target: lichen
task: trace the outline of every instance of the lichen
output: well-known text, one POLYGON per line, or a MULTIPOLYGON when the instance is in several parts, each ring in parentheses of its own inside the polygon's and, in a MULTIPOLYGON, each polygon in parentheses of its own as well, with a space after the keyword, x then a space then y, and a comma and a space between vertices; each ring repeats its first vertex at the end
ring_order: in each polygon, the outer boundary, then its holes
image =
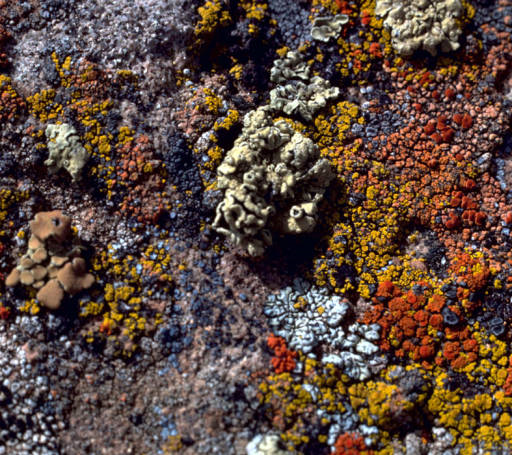
POLYGON ((439 46, 443 52, 456 51, 460 45, 458 41, 461 31, 457 20, 463 14, 463 6, 459 0, 430 1, 426 0, 377 0, 375 14, 384 18, 384 26, 391 31, 391 41, 394 48, 400 55, 409 56, 417 50, 422 49, 435 56, 439 46))
POLYGON ((54 310, 60 307, 66 293, 70 295, 74 295, 85 289, 90 288, 95 280, 92 274, 88 273, 85 261, 80 255, 80 246, 73 237, 71 226, 71 219, 57 210, 50 212, 39 212, 30 224, 32 235, 28 242, 28 250, 20 259, 17 265, 6 278, 6 286, 11 287, 21 284, 37 290, 37 299, 48 309, 54 310))
POLYGON ((45 133, 48 140, 48 144, 49 156, 45 163, 50 169, 50 173, 54 173, 63 168, 69 173, 74 181, 78 180, 81 176, 81 172, 89 157, 87 150, 82 145, 77 132, 73 126, 64 123, 62 124, 52 124, 47 126, 45 133))
POLYGON ((218 188, 224 191, 224 198, 218 206, 213 226, 218 232, 227 236, 234 244, 243 248, 252 256, 261 256, 267 246, 272 245, 272 232, 284 234, 299 234, 311 232, 316 224, 318 205, 332 177, 332 172, 328 160, 320 158, 319 150, 312 141, 294 130, 285 120, 274 121, 271 116, 271 109, 265 105, 246 115, 242 132, 218 169, 218 188))
POLYGON ((324 42, 328 42, 330 40, 339 36, 343 26, 348 23, 349 17, 345 14, 338 14, 334 16, 314 17, 313 23, 311 31, 311 35, 313 39, 324 42))

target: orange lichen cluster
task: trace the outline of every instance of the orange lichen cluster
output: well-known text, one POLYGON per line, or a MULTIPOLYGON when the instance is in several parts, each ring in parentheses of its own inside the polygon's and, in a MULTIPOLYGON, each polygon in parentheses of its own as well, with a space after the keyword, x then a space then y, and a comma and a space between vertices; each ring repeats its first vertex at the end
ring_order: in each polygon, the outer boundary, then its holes
POLYGON ((8 122, 13 120, 25 109, 26 105, 23 99, 18 94, 12 86, 10 78, 0 74, 0 123, 8 122))
MULTIPOLYGON (((497 203, 502 214, 509 212, 510 208, 499 189, 499 184, 484 165, 501 142, 501 133, 507 129, 506 113, 500 100, 494 99, 489 90, 477 94, 471 81, 476 77, 485 78, 483 74, 477 75, 473 66, 464 64, 441 67, 434 73, 416 69, 397 58, 393 67, 390 62, 384 68, 402 89, 392 96, 393 104, 387 107, 393 110, 407 99, 412 107, 408 123, 398 131, 387 136, 379 136, 380 146, 370 143, 366 146, 380 160, 384 160, 388 168, 403 181, 400 185, 408 185, 410 189, 407 196, 409 210, 408 218, 436 232, 449 251, 448 255, 461 251, 466 240, 484 240, 490 227, 489 216, 495 212, 497 203), (470 103, 475 95, 484 99, 477 105, 470 103), (443 103, 444 109, 439 109, 439 103, 443 103), (436 90, 430 89, 435 82, 436 90)), ((381 107, 370 104, 370 110, 378 112, 381 107)), ((501 226, 491 227, 499 232, 501 226)))
POLYGON ((335 0, 335 2, 338 8, 340 13, 345 14, 349 14, 352 12, 352 8, 350 6, 349 2, 345 0, 335 0))
POLYGON ((401 290, 388 281, 381 282, 373 300, 374 304, 371 309, 367 311, 362 319, 365 324, 377 322, 382 327, 380 346, 383 350, 388 351, 392 349, 397 357, 409 356, 416 361, 432 361, 436 354, 439 344, 439 338, 433 333, 444 328, 443 319, 440 313, 445 303, 444 298, 435 294, 429 297, 422 295, 418 296, 411 291, 403 294, 401 290))
POLYGON ((5 320, 6 320, 9 318, 11 311, 10 309, 0 304, 0 319, 5 320))
POLYGON ((417 362, 422 362, 424 367, 432 367, 434 360, 436 365, 442 365, 447 362, 455 369, 460 369, 477 359, 478 346, 469 329, 461 324, 464 317, 461 310, 455 305, 448 305, 444 296, 435 292, 425 283, 418 283, 424 290, 422 294, 418 295, 411 291, 404 292, 388 281, 379 284, 372 306, 362 317, 362 322, 367 324, 377 323, 382 327, 380 346, 385 351, 391 351, 398 357, 408 357, 417 362), (450 327, 444 321, 443 314, 443 307, 454 314, 456 318, 455 324, 450 327))
POLYGON ((449 269, 454 282, 457 286, 457 298, 461 308, 468 312, 475 309, 480 302, 470 297, 484 288, 488 283, 491 276, 491 272, 485 260, 479 255, 476 256, 466 252, 464 252, 455 257, 452 262, 449 269))
POLYGON ((164 175, 160 160, 156 159, 152 145, 147 136, 143 135, 134 138, 129 138, 117 151, 118 158, 116 166, 116 182, 123 197, 119 207, 119 213, 134 218, 140 222, 156 222, 164 210, 168 208, 169 204, 166 200, 166 194, 163 190, 165 185, 164 175))
POLYGON ((509 361, 509 367, 507 370, 507 376, 504 383, 503 388, 504 391, 506 396, 512 396, 512 356, 510 356, 509 361))
POLYGON ((276 374, 293 371, 296 365, 297 352, 287 349, 285 340, 281 337, 272 335, 270 335, 267 340, 268 347, 274 351, 274 355, 271 360, 273 366, 276 374))
POLYGON ((373 450, 367 450, 365 442, 361 435, 354 433, 341 433, 338 437, 334 445, 334 450, 331 455, 373 455, 373 450))

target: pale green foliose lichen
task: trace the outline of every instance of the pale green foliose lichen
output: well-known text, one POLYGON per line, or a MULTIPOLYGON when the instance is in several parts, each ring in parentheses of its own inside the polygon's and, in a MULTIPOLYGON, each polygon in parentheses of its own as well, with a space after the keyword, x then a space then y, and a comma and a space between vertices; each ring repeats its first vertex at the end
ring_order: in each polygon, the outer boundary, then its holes
POLYGON ((50 172, 54 173, 63 168, 69 173, 74 181, 78 180, 81 176, 81 172, 89 157, 87 150, 82 145, 77 132, 70 124, 52 124, 47 126, 45 132, 48 142, 49 158, 45 161, 45 165, 49 167, 50 172))
POLYGON ((277 111, 281 111, 288 115, 297 115, 307 122, 311 122, 315 113, 326 106, 329 100, 333 100, 339 96, 339 87, 332 87, 328 81, 318 76, 314 76, 307 84, 301 81, 291 81, 287 84, 278 86, 270 92, 270 106, 277 111))
POLYGON ((332 87, 328 81, 318 76, 310 76, 310 68, 304 60, 301 54, 295 51, 289 51, 283 58, 275 60, 271 72, 271 81, 276 83, 276 87, 270 91, 270 106, 274 111, 281 112, 290 116, 297 116, 308 122, 312 122, 314 116, 318 111, 326 106, 329 101, 337 98, 340 92, 338 87, 332 87))
POLYGON ((331 39, 339 37, 343 27, 343 25, 347 24, 349 20, 348 16, 344 14, 338 14, 334 16, 326 16, 316 17, 313 21, 311 32, 311 35, 313 39, 324 42, 327 42, 331 39))
POLYGON ((272 233, 289 234, 302 234, 312 231, 316 223, 318 206, 333 176, 329 162, 321 157, 318 148, 310 139, 295 131, 289 123, 283 120, 274 121, 271 115, 272 109, 267 105, 247 114, 244 119, 244 126, 241 134, 218 169, 218 188, 224 191, 224 198, 218 206, 213 226, 219 233, 227 236, 232 243, 243 248, 252 256, 262 256, 266 247, 272 244, 272 233))
POLYGON ((375 11, 376 15, 384 19, 383 25, 390 30, 392 45, 396 52, 404 56, 410 56, 417 50, 424 50, 435 56, 439 46, 443 52, 455 51, 459 48, 459 37, 462 31, 456 20, 462 16, 463 8, 461 0, 377 0, 375 11))
POLYGON ((271 69, 270 76, 271 82, 279 84, 294 79, 299 79, 305 81, 309 80, 310 76, 310 68, 306 62, 304 62, 302 55, 297 51, 288 51, 284 57, 274 61, 271 69))

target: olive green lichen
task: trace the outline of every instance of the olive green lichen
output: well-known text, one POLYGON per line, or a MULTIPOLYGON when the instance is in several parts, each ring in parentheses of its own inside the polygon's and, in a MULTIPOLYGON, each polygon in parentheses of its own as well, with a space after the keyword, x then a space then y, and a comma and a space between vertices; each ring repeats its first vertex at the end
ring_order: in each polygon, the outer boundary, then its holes
POLYGON ((284 58, 275 60, 271 72, 271 81, 278 85, 270 92, 270 107, 276 111, 289 115, 299 116, 304 120, 308 122, 312 122, 315 113, 326 106, 329 100, 332 100, 338 97, 340 92, 338 87, 332 87, 328 81, 318 76, 310 77, 310 68, 303 59, 300 53, 295 51, 289 51, 284 58))

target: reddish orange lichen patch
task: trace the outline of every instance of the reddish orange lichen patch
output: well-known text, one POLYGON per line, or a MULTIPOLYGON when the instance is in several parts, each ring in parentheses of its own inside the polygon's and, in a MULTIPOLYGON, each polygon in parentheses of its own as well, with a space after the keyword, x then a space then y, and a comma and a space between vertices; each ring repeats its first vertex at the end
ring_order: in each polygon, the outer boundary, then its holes
POLYGON ((276 374, 293 371, 296 365, 297 352, 287 349, 285 340, 281 337, 272 335, 270 335, 267 340, 268 347, 274 351, 274 355, 271 360, 273 366, 276 374))
POLYGON ((166 200, 166 195, 163 190, 165 185, 164 173, 160 160, 156 159, 153 148, 147 136, 142 135, 130 140, 120 147, 117 153, 119 157, 116 169, 117 178, 115 183, 119 186, 119 193, 123 194, 123 199, 119 207, 119 213, 133 217, 140 222, 156 222, 163 211, 167 209, 169 204, 166 200))
POLYGON ((367 450, 366 445, 362 436, 356 433, 342 433, 337 439, 334 446, 334 450, 331 455, 369 455, 373 454, 373 450, 367 450))

